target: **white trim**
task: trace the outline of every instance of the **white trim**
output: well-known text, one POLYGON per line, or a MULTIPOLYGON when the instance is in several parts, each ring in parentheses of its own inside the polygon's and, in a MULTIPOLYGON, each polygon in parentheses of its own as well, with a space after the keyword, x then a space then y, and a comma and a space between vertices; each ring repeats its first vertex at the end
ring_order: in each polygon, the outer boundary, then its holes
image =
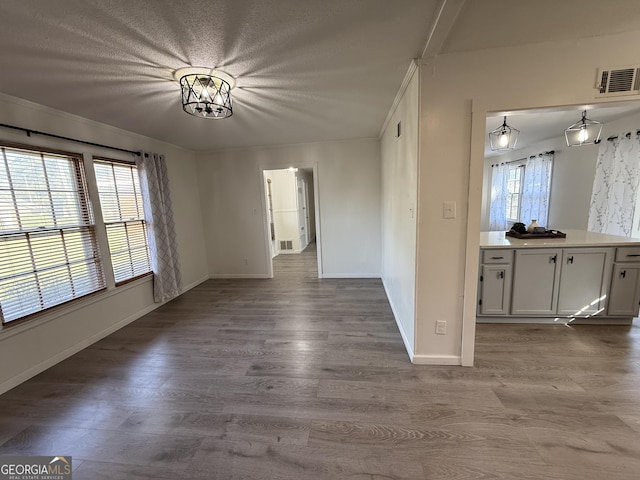
MULTIPOLYGON (((262 212, 261 214, 263 226, 264 246, 266 253, 266 277, 262 278, 273 278, 273 258, 279 253, 272 250, 272 245, 273 241, 271 237, 271 230, 269 222, 269 208, 267 204, 267 191, 266 187, 267 179, 266 174, 267 170, 260 166, 258 168, 260 179, 260 203, 262 212)), ((224 278, 220 277, 210 276, 210 278, 224 278)))
POLYGON ((413 347, 410 342, 402 324, 399 319, 397 312, 390 295, 383 277, 382 281, 386 296, 392 311, 395 321, 400 333, 408 355, 411 362, 413 363, 415 354, 414 355, 413 347))
MULTIPOLYGON (((91 335, 72 346, 57 354, 1 383, 0 384, 0 394, 4 393, 51 367, 111 334, 156 309, 165 303, 153 303, 124 319, 95 334, 91 335)), ((80 306, 71 309, 67 309, 62 313, 46 320, 49 321, 62 315, 86 306, 109 297, 116 293, 116 291, 112 291, 96 300, 84 303, 80 306)), ((184 287, 182 293, 184 293, 208 279, 204 277, 184 287)), ((125 285, 129 288, 139 286, 142 282, 136 281, 125 285)), ((20 327, 12 327, 11 336, 24 331, 28 329, 23 328, 18 332, 12 331, 20 327)), ((30 329, 33 322, 26 322, 25 326, 29 325, 30 329)), ((149 281, 152 277, 150 276, 143 279, 149 281)), ((45 323, 42 320, 38 325, 45 323)), ((3 340, 8 337, 3 335, 3 340)), ((123 289, 117 291, 119 294, 123 289)))
POLYGON ((121 321, 96 334, 92 335, 69 348, 24 371, 8 380, 0 384, 0 395, 22 383, 71 356, 79 352, 87 347, 111 334, 148 313, 158 308, 161 304, 151 304, 142 310, 137 312, 121 321))
POLYGON ((413 363, 419 365, 446 365, 461 366, 461 357, 458 355, 414 355, 413 359, 413 363))
POLYGON ((561 317, 482 317, 478 316, 475 323, 482 324, 534 324, 565 325, 569 326, 574 325, 633 325, 633 318, 629 317, 600 317, 576 318, 569 322, 570 319, 561 317))
POLYGON ((320 203, 318 163, 314 163, 313 168, 314 198, 314 206, 315 232, 316 248, 317 264, 318 278, 324 278, 322 255, 321 227, 320 214, 320 203))
POLYGON ((260 274, 210 274, 208 279, 268 279, 272 277, 267 274, 262 273, 260 274))
POLYGON ((381 278, 381 273, 338 273, 334 274, 328 273, 324 273, 323 278, 332 279, 341 279, 341 278, 345 279, 354 278, 354 279, 361 278, 377 278, 377 279, 381 278))
POLYGON ((428 37, 421 54, 421 59, 432 58, 437 56, 440 52, 444 43, 449 36, 458 16, 464 5, 466 0, 442 0, 434 21, 429 30, 428 37))
POLYGON ((418 68, 418 63, 416 59, 412 59, 409 66, 402 83, 400 87, 397 92, 392 104, 382 125, 381 129, 378 135, 378 139, 381 139, 398 106, 401 101, 404 94, 411 80, 413 75, 418 68))

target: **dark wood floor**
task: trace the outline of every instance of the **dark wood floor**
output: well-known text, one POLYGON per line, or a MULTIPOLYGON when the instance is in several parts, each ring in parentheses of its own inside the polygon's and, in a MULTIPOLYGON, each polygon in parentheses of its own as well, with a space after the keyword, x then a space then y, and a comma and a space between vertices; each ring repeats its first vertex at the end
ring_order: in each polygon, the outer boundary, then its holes
POLYGON ((476 368, 410 365, 379 280, 318 280, 312 247, 301 255, 276 257, 273 280, 216 280, 207 282, 0 397, 0 454, 73 455, 74 479, 256 479, 265 480, 292 479, 431 479, 628 480, 640 478, 640 327, 619 327, 516 325, 478 325, 476 368))

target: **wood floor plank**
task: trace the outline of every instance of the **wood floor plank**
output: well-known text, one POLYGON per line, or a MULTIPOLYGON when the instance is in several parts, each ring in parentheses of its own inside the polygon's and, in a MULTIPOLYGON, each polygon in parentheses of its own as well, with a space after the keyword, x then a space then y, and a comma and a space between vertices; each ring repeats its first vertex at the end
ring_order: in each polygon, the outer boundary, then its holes
POLYGON ((75 480, 127 479, 254 480, 420 480, 637 480, 640 469, 640 324, 620 327, 546 325, 477 325, 475 367, 411 365, 380 279, 318 279, 315 244, 299 255, 280 255, 274 259, 274 279, 224 279, 207 281, 0 397, 0 454, 71 454, 75 480))

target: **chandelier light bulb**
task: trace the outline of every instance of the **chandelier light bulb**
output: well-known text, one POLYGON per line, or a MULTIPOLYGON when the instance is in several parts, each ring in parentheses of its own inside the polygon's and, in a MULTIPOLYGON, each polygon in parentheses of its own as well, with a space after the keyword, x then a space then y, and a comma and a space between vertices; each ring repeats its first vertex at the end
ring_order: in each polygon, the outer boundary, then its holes
POLYGON ((181 88, 181 101, 183 109, 186 113, 202 118, 218 119, 227 118, 233 114, 231 92, 232 87, 235 83, 235 79, 224 72, 198 67, 190 67, 174 71, 174 77, 179 81, 181 88))
POLYGON ((579 134, 578 133, 578 138, 579 142, 583 143, 587 141, 589 137, 588 134, 588 132, 586 128, 581 128, 579 134))
POLYGON ((490 145, 492 151, 501 150, 506 150, 515 148, 520 131, 508 125, 506 116, 504 115, 503 124, 493 130, 489 134, 490 145))

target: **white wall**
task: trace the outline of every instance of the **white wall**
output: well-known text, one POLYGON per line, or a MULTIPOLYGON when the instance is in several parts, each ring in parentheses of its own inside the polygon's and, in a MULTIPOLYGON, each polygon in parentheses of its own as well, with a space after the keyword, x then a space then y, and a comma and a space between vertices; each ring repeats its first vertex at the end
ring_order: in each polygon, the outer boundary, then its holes
POLYGON ((210 275, 214 277, 251 277, 264 278, 269 276, 269 250, 266 243, 266 226, 262 194, 262 170, 295 167, 312 168, 317 165, 317 186, 319 231, 323 277, 379 277, 381 252, 380 175, 380 152, 378 139, 356 140, 268 147, 226 150, 199 154, 199 174, 210 275))
POLYGON ((293 250, 283 252, 286 253, 299 253, 301 249, 299 234, 296 176, 294 172, 287 169, 280 169, 278 170, 269 170, 266 174, 272 181, 272 195, 276 242, 276 248, 279 253, 283 253, 280 247, 280 241, 291 241, 293 250))
MULTIPOLYGON (((117 288, 111 291, 90 296, 43 314, 39 319, 0 330, 0 392, 5 391, 78 351, 157 307, 153 302, 150 277, 117 288)), ((159 141, 144 137, 16 98, 0 94, 0 122, 127 149, 153 151, 165 154, 168 166, 184 287, 188 289, 206 279, 205 250, 198 190, 196 164, 192 153, 159 141)), ((129 155, 35 135, 30 136, 0 127, 0 140, 77 152, 87 152, 113 158, 133 160, 129 155)))
POLYGON ((414 346, 415 296, 416 221, 418 146, 418 101, 419 71, 416 70, 407 86, 395 111, 382 135, 381 141, 382 163, 382 224, 383 236, 382 259, 382 278, 391 305, 410 357, 413 357, 414 346), (397 123, 401 121, 401 136, 397 137, 397 123))
MULTIPOLYGON (((522 159, 548 151, 554 151, 554 156, 551 187, 550 191, 548 225, 543 225, 548 228, 561 230, 572 229, 579 229, 586 230, 590 200, 595 168, 598 146, 592 145, 571 148, 566 146, 564 135, 556 138, 535 143, 525 148, 512 151, 485 159, 484 170, 482 214, 481 230, 485 231, 489 230, 489 219, 491 164, 522 159)), ((525 224, 529 223, 527 218, 522 220, 525 224)))
POLYGON ((478 233, 480 229, 484 151, 485 120, 487 112, 549 107, 557 105, 583 105, 595 102, 594 78, 599 66, 635 64, 638 60, 634 49, 620 49, 619 45, 634 45, 640 41, 640 32, 630 32, 617 35, 560 42, 442 55, 421 66, 421 84, 418 234, 416 356, 424 363, 457 363, 470 364, 473 354, 477 277, 478 233), (447 200, 457 200, 458 216, 454 221, 442 219, 442 203, 447 200), (447 335, 435 335, 435 322, 440 319, 447 321, 447 335))

